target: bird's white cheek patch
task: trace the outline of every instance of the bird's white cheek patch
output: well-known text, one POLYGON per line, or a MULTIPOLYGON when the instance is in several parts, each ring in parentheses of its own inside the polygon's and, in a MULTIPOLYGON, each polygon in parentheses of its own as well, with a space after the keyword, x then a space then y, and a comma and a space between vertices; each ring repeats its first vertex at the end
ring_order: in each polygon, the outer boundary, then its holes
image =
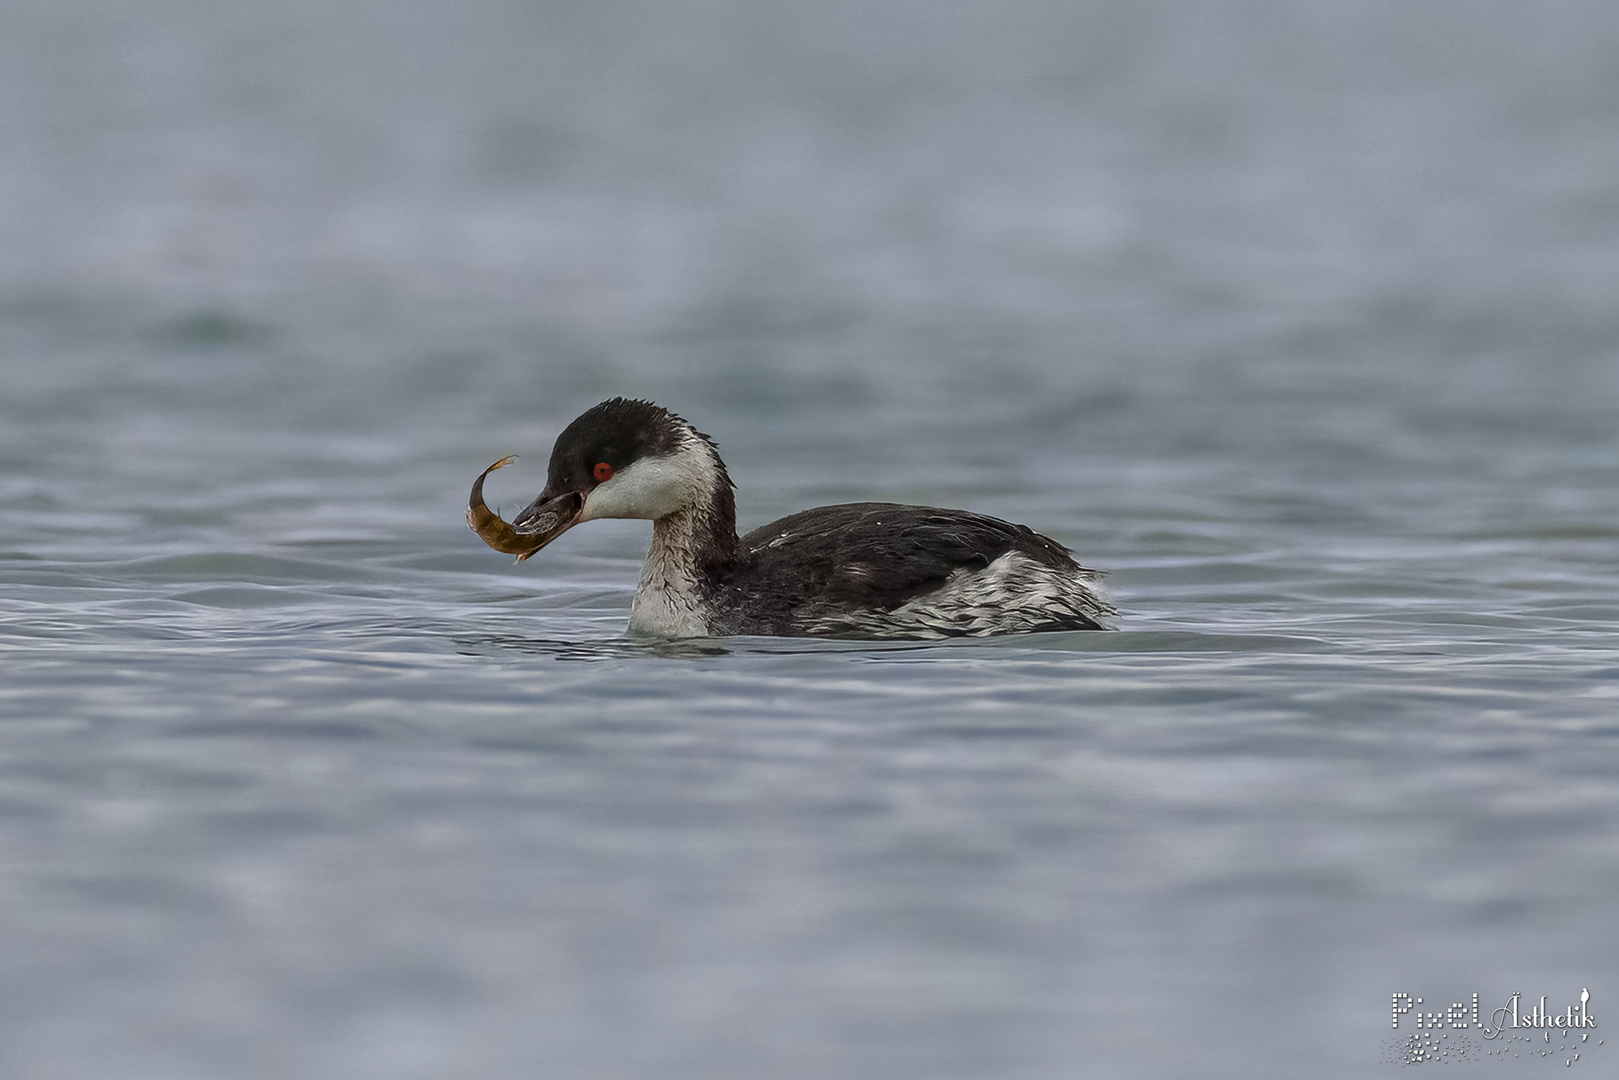
POLYGON ((667 457, 643 459, 632 464, 592 490, 586 498, 580 517, 580 521, 610 518, 658 519, 693 506, 705 491, 704 480, 712 485, 713 467, 705 454, 685 450, 667 457))

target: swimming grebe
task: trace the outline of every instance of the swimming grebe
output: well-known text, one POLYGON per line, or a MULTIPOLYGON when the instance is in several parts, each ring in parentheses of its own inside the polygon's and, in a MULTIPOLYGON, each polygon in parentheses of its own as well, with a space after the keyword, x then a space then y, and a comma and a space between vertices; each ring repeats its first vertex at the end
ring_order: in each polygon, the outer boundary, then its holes
POLYGON ((492 547, 525 560, 575 524, 604 517, 652 519, 653 536, 630 612, 629 630, 672 638, 737 634, 910 639, 1105 628, 1117 611, 1095 584, 1097 573, 1077 564, 1062 545, 1024 526, 965 511, 869 502, 829 506, 790 515, 738 538, 732 482, 712 440, 679 416, 650 402, 615 398, 589 409, 561 432, 551 454, 546 488, 510 525, 489 510, 481 493, 486 476, 515 459, 506 457, 479 476, 472 489, 467 523, 492 547))

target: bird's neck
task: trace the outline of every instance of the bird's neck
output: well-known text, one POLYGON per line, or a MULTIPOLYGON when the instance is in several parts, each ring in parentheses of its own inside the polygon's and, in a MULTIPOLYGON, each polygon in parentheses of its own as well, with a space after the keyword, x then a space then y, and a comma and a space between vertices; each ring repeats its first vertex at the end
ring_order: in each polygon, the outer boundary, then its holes
POLYGON ((715 465, 713 482, 695 504, 656 519, 650 548, 644 564, 631 612, 630 629, 667 636, 702 636, 709 632, 705 615, 712 597, 735 567, 739 543, 735 527, 735 502, 730 480, 717 455, 710 450, 715 465))

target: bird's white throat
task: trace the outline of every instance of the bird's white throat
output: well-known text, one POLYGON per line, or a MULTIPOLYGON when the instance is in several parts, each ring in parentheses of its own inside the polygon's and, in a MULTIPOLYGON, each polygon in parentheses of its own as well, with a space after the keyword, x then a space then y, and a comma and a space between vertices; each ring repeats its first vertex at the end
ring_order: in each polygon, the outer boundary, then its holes
POLYGON ((691 433, 674 454, 638 460, 590 492, 585 501, 580 520, 603 518, 651 519, 654 523, 652 540, 631 609, 629 625, 632 632, 672 637, 705 636, 710 632, 703 611, 696 569, 704 536, 701 520, 713 502, 715 487, 723 481, 711 446, 691 433))

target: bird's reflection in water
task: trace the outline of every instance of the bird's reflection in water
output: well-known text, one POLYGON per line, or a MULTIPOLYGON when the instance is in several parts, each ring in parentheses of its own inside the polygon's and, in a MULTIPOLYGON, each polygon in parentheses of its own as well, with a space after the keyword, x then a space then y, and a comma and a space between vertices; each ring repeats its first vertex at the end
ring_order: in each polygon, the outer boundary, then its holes
POLYGON ((628 638, 593 640, 565 640, 488 634, 475 637, 457 637, 457 653, 476 656, 497 656, 514 652, 549 657, 560 661, 594 662, 641 657, 690 660, 729 655, 731 651, 712 639, 680 640, 639 640, 628 638))

